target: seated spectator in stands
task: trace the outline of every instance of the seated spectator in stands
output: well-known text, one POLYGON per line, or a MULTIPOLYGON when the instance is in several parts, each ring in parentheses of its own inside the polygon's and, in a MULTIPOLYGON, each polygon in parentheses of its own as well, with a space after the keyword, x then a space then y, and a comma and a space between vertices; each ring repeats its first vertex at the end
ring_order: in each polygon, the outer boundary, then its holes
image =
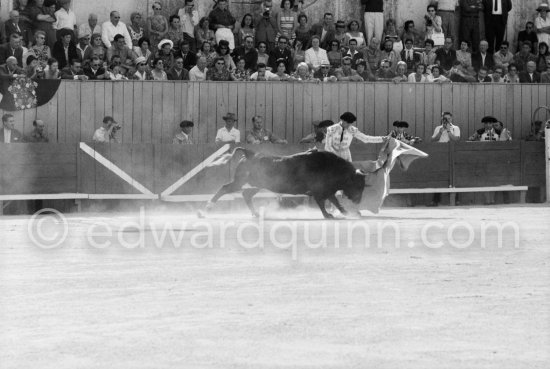
POLYGON ((15 117, 11 114, 7 113, 2 116, 3 128, 0 132, 0 143, 21 143, 25 142, 22 133, 15 128, 15 117))
POLYGON ((363 59, 359 59, 356 64, 356 68, 357 74, 364 80, 362 81, 368 82, 366 81, 372 82, 376 81, 376 77, 375 76, 370 69, 370 65, 364 60, 363 59))
POLYGON ((393 41, 393 36, 397 36, 398 32, 397 31, 397 27, 395 21, 391 18, 389 18, 385 21, 385 25, 382 36, 382 40, 392 39, 393 41))
POLYGON ((526 141, 544 141, 545 139, 545 130, 543 124, 542 126, 542 121, 536 121, 531 124, 531 129, 529 134, 526 138, 526 141))
POLYGON ((541 73, 541 83, 548 84, 550 83, 550 56, 546 58, 546 63, 547 67, 546 71, 541 73))
MULTIPOLYGON (((338 40, 333 40, 330 45, 330 49, 327 52, 327 56, 330 64, 332 68, 339 68, 341 65, 343 54, 342 56, 342 51, 340 47, 340 44, 338 40)), ((305 57, 304 60, 305 62, 305 57)))
POLYGON ((277 137, 270 131, 263 128, 263 117, 258 115, 257 115, 252 118, 253 128, 252 130, 246 132, 246 144, 262 144, 266 143, 281 144, 287 144, 287 141, 285 139, 281 139, 277 137))
POLYGON ((550 17, 548 17, 548 12, 550 8, 548 4, 542 3, 537 9, 538 15, 536 18, 534 23, 538 41, 539 44, 543 42, 550 46, 550 17))
POLYGON ((429 39, 424 42, 424 50, 420 55, 420 62, 426 65, 434 65, 436 60, 437 56, 434 49, 434 44, 433 40, 429 39))
POLYGON ((83 62, 87 63, 94 57, 98 57, 102 61, 106 61, 106 49, 104 48, 100 34, 92 34, 91 39, 91 44, 89 48, 85 51, 83 58, 83 62))
POLYGON ((468 141, 479 141, 483 142, 494 141, 498 141, 499 135, 495 133, 495 131, 493 127, 494 123, 498 122, 497 118, 490 116, 484 116, 481 121, 483 123, 484 127, 477 130, 469 137, 468 141))
POLYGON ((152 64, 152 68, 150 72, 152 80, 161 81, 166 80, 168 79, 167 75, 165 71, 164 61, 160 58, 155 58, 152 64))
POLYGON ((80 36, 84 34, 94 35, 95 34, 101 34, 101 27, 98 23, 98 17, 96 14, 92 13, 90 14, 89 14, 87 23, 85 23, 81 24, 78 28, 78 35, 80 36))
POLYGON ((184 39, 180 42, 179 49, 177 53, 174 53, 174 57, 178 56, 182 57, 184 62, 183 65, 185 69, 189 70, 195 66, 196 64, 197 56, 191 49, 191 45, 189 41, 184 39))
POLYGON ((494 83, 505 83, 504 78, 504 72, 503 68, 499 66, 495 66, 493 73, 490 76, 491 82, 494 83))
POLYGON ((112 65, 107 71, 108 76, 111 81, 113 81, 128 80, 127 76, 128 70, 124 65, 112 65))
POLYGON ((96 142, 107 143, 118 143, 120 142, 117 136, 117 132, 123 127, 118 123, 110 116, 105 116, 103 120, 102 126, 95 131, 93 136, 92 141, 96 142))
POLYGON ((245 36, 243 41, 243 45, 236 47, 231 54, 233 58, 234 63, 237 64, 239 60, 243 60, 245 63, 245 69, 255 71, 257 67, 258 59, 258 53, 254 46, 254 38, 249 35, 245 36))
POLYGON ((240 131, 234 127, 237 118, 234 113, 228 113, 221 118, 225 121, 225 126, 219 129, 216 135, 215 142, 234 143, 240 143, 240 131))
POLYGON ((286 67, 285 63, 283 59, 281 59, 277 64, 277 69, 276 73, 275 73, 279 81, 286 81, 290 80, 290 75, 286 73, 286 67))
POLYGON ((207 61, 206 57, 202 56, 201 56, 197 58, 197 63, 189 72, 189 77, 190 81, 205 81, 206 79, 206 74, 208 70, 207 67, 207 61))
POLYGON ((504 77, 503 79, 504 83, 519 83, 519 79, 517 65, 513 62, 508 65, 508 72, 504 77))
POLYGON ((55 42, 52 53, 53 57, 58 60, 60 69, 62 69, 69 65, 70 61, 74 59, 79 59, 76 46, 72 39, 72 32, 67 29, 63 29, 59 31, 60 39, 55 42))
POLYGON ((321 67, 318 71, 314 72, 313 77, 321 81, 322 82, 337 82, 338 78, 336 77, 335 72, 331 67, 331 66, 328 62, 324 62, 321 66, 321 67))
POLYGON ((183 57, 179 56, 175 58, 175 62, 174 65, 167 73, 168 80, 189 80, 189 71, 183 67, 183 57))
POLYGON ((519 73, 519 77, 520 83, 541 83, 541 75, 536 70, 536 65, 535 61, 529 61, 526 65, 526 71, 523 71, 519 73))
POLYGON ((218 45, 220 40, 225 40, 229 42, 229 49, 232 50, 235 48, 235 44, 233 32, 234 27, 236 20, 231 13, 228 8, 228 0, 218 0, 217 5, 209 14, 210 28, 216 30, 215 35, 218 45))
POLYGON ((514 56, 509 50, 509 42, 504 40, 501 44, 500 49, 499 51, 495 53, 493 58, 495 66, 500 66, 505 69, 507 69, 509 64, 513 62, 514 60, 514 56))
POLYGON ((498 140, 496 141, 512 141, 512 137, 510 131, 506 128, 504 126, 502 122, 498 121, 493 124, 494 133, 498 135, 498 140))
POLYGON ((224 59, 226 70, 227 68, 229 72, 232 72, 236 67, 234 62, 231 56, 229 46, 229 42, 225 40, 220 40, 216 50, 218 59, 219 58, 223 58, 224 59))
MULTIPOLYGON (((183 39, 183 34, 181 22, 181 18, 177 15, 171 15, 169 19, 169 25, 168 30, 165 35, 166 38, 172 41, 176 49, 178 48, 180 43, 183 39)), ((175 50, 176 53, 179 50, 175 50)))
POLYGON ((388 61, 390 65, 390 68, 394 73, 397 67, 397 62, 401 61, 400 60, 400 57, 398 53, 393 50, 393 43, 392 39, 386 39, 384 42, 382 50, 380 55, 381 59, 381 61, 384 60, 388 61))
POLYGON ((236 44, 236 48, 240 46, 244 46, 246 38, 249 36, 252 37, 252 46, 256 45, 255 44, 255 37, 256 31, 252 14, 248 13, 243 16, 240 25, 237 21, 239 28, 236 33, 236 37, 235 40, 236 44))
POLYGON ((31 55, 26 59, 26 64, 25 73, 27 77, 34 80, 39 79, 43 79, 44 77, 44 71, 40 66, 38 61, 37 58, 32 55, 31 55))
POLYGON ((546 60, 549 56, 550 58, 550 53, 548 47, 548 45, 544 42, 540 42, 538 45, 538 53, 536 56, 537 72, 543 72, 547 70, 546 60))
POLYGON ((320 23, 314 24, 311 29, 312 36, 318 36, 319 42, 319 47, 325 50, 329 48, 330 42, 335 38, 335 34, 334 19, 332 13, 325 13, 323 17, 323 21, 320 23))
POLYGON ((35 41, 33 46, 27 52, 26 56, 32 55, 37 58, 39 63, 43 69, 46 69, 48 60, 51 58, 51 51, 49 47, 45 44, 46 34, 43 32, 45 31, 37 30, 34 36, 35 41))
MULTIPOLYGON (((338 20, 335 24, 335 31, 333 41, 338 41, 339 44, 343 47, 347 45, 346 36, 346 25, 344 21, 342 20, 338 20)), ((310 37, 308 41, 308 49, 311 45, 311 34, 310 37)))
POLYGON ((213 67, 208 69, 206 76, 206 80, 215 81, 233 81, 234 77, 228 69, 225 61, 223 57, 218 57, 215 61, 213 67))
POLYGON ((107 59, 110 60, 116 55, 120 57, 122 65, 126 66, 127 68, 133 65, 135 61, 136 57, 135 53, 125 44, 125 39, 123 35, 118 34, 114 38, 111 47, 107 51, 107 59))
POLYGON ((151 74, 148 68, 146 59, 143 57, 138 57, 136 60, 136 70, 131 79, 135 80, 139 80, 143 81, 147 80, 151 80, 153 79, 151 74))
MULTIPOLYGON (((356 40, 356 48, 359 49, 366 47, 366 42, 364 34, 360 30, 360 25, 357 20, 353 20, 348 23, 347 29, 349 30, 345 33, 345 37, 343 45, 349 48, 349 44, 352 39, 356 40)), ((414 23, 413 26, 414 29, 414 23)))
POLYGON ((434 132, 431 138, 431 142, 438 142, 443 143, 451 141, 455 141, 455 142, 460 140, 460 128, 453 124, 453 118, 452 113, 448 112, 444 112, 442 115, 441 124, 435 128, 434 132))
POLYGON ((14 79, 21 75, 25 73, 24 70, 17 65, 17 60, 14 56, 7 57, 6 63, 0 66, 0 94, 8 94, 8 89, 11 85, 14 79))
POLYGON ((404 143, 413 145, 414 144, 422 142, 422 139, 418 137, 414 137, 409 134, 406 130, 409 126, 408 122, 402 121, 396 121, 392 124, 395 128, 389 133, 389 136, 404 143))
MULTIPOLYGON (((437 15, 437 4, 430 3, 427 7, 427 15, 425 15, 425 40, 431 39, 432 41, 436 38, 433 34, 440 34, 443 32, 442 25, 442 20, 441 16, 437 15)), ((440 42, 437 46, 442 46, 440 42)))
POLYGON ((8 58, 12 56, 16 58, 18 67, 23 67, 23 55, 24 51, 21 45, 22 39, 20 35, 16 33, 14 33, 9 36, 9 42, 0 46, 0 64, 4 64, 8 58))
POLYGON ((522 47, 524 41, 529 41, 534 48, 532 51, 537 48, 538 40, 537 35, 535 29, 534 23, 530 21, 526 23, 526 27, 525 30, 519 32, 518 36, 518 40, 516 53, 521 51, 522 47))
POLYGON ((415 52, 413 48, 413 39, 405 39, 405 48, 401 52, 400 56, 401 60, 405 62, 407 67, 407 74, 411 73, 415 70, 415 66, 420 63, 420 54, 415 52))
POLYGON ((84 73, 82 69, 82 65, 79 59, 76 58, 71 60, 71 64, 62 69, 61 70, 61 79, 68 79, 84 81, 88 80, 88 78, 84 73))
POLYGON ((397 34, 396 34, 392 36, 387 36, 386 40, 387 39, 391 39, 393 43, 393 49, 397 54, 399 57, 401 52, 404 48, 404 44, 397 34))
MULTIPOLYGON (((288 43, 288 39, 284 36, 280 36, 278 40, 277 45, 269 54, 269 61, 266 65, 272 70, 276 70, 276 63, 278 59, 285 59, 286 70, 288 74, 293 70, 294 65, 293 64, 292 51, 287 47, 288 43)), ((262 51, 259 47, 259 55, 262 51)), ((260 57, 257 62, 260 63, 260 57)))
POLYGON ((133 45, 131 37, 125 24, 120 21, 120 15, 117 10, 110 13, 110 20, 102 24, 102 39, 103 43, 106 48, 110 48, 112 46, 112 42, 117 34, 123 35, 125 39, 125 44, 129 46, 133 45))
POLYGON ((310 82, 319 82, 319 80, 313 77, 313 73, 310 70, 308 65, 304 62, 303 62, 299 64, 298 65, 295 72, 291 74, 290 79, 291 81, 310 82))
POLYGON ((173 45, 173 41, 166 39, 162 39, 158 44, 157 49, 158 49, 155 55, 155 59, 161 59, 163 62, 165 70, 169 69, 173 66, 174 62, 174 54, 172 53, 173 45))
POLYGON ((532 61, 536 63, 536 57, 535 55, 531 53, 531 49, 532 45, 529 41, 524 41, 522 47, 522 49, 517 53, 516 54, 514 58, 514 62, 517 66, 519 72, 525 71, 526 68, 526 64, 530 61, 532 61))
POLYGON ((479 47, 479 51, 472 55, 472 65, 477 73, 481 67, 485 67, 491 71, 494 66, 494 58, 493 54, 488 51, 489 43, 485 40, 481 40, 479 47))
POLYGON ((84 73, 88 78, 90 80, 102 80, 107 78, 106 70, 104 69, 102 65, 103 65, 102 61, 98 58, 94 57, 87 66, 84 67, 84 73))
POLYGON ((330 64, 326 50, 325 50, 320 47, 320 38, 314 35, 311 40, 311 47, 305 53, 305 62, 311 70, 316 71, 320 68, 322 63, 328 63, 330 64))
POLYGON ((424 64, 420 63, 416 65, 416 72, 414 73, 409 74, 408 78, 408 82, 416 83, 427 82, 428 82, 427 75, 425 74, 426 72, 426 67, 424 64))
MULTIPOLYGON (((376 77, 378 81, 392 81, 396 76, 394 72, 392 70, 390 61, 386 59, 385 59, 381 61, 381 65, 379 69, 377 70, 376 77)), ((403 69, 406 70, 406 68, 403 69)))
POLYGON ((193 144, 193 142, 190 136, 191 136, 192 130, 195 124, 191 121, 185 120, 179 124, 181 130, 180 132, 176 134, 173 140, 173 144, 193 144))
MULTIPOLYGON (((338 81, 344 81, 363 82, 363 77, 359 76, 356 70, 352 69, 352 66, 354 62, 350 56, 344 56, 342 63, 342 67, 335 70, 335 75, 338 81)), ((349 41, 352 42, 354 41, 349 41)))
POLYGON ((313 122, 314 132, 302 138, 299 142, 300 144, 311 143, 320 143, 325 144, 326 138, 327 128, 335 124, 332 120, 324 120, 317 124, 313 122))
POLYGON ((74 12, 70 8, 71 0, 57 0, 60 7, 54 14, 57 21, 53 23, 53 27, 56 31, 56 36, 58 40, 61 36, 61 30, 70 30, 71 34, 73 40, 76 40, 76 30, 77 32, 76 16, 74 12))
POLYGON ((355 39, 351 39, 348 44, 349 48, 347 52, 342 56, 345 57, 350 57, 352 60, 352 69, 355 69, 356 62, 360 59, 364 59, 364 56, 362 52, 358 51, 357 50, 357 43, 355 39))
POLYGON ((79 34, 78 39, 79 41, 76 47, 78 58, 84 63, 82 64, 86 64, 88 63, 84 61, 84 56, 86 52, 90 47, 91 49, 90 43, 91 35, 89 34, 79 34))
POLYGON ((293 61, 293 69, 295 69, 298 64, 302 62, 305 62, 305 50, 304 50, 300 41, 296 41, 295 45, 294 46, 291 50, 291 54, 293 61))
POLYGON ((26 140, 25 139, 26 142, 35 143, 48 143, 49 141, 46 126, 43 120, 33 120, 33 130, 26 140))
POLYGON ((257 71, 253 73, 250 77, 251 82, 252 81, 275 81, 279 80, 277 74, 273 73, 267 69, 266 65, 260 62, 257 66, 257 71))
POLYGON ((414 21, 410 20, 407 20, 404 25, 404 27, 403 31, 401 35, 401 40, 402 40, 404 44, 406 44, 406 40, 410 39, 413 43, 413 46, 419 48, 423 47, 424 39, 420 34, 415 28, 415 26, 414 21))
POLYGON ((51 57, 48 61, 47 66, 48 66, 45 70, 45 74, 44 78, 47 79, 60 79, 61 77, 60 71, 59 69, 59 65, 56 59, 51 57))
POLYGON ((15 33, 18 34, 22 37, 22 44, 24 47, 28 46, 32 38, 32 32, 30 28, 27 28, 25 23, 20 21, 20 13, 16 10, 11 10, 9 13, 9 19, 4 23, 4 27, 2 36, 7 36, 15 33))
POLYGON ((233 72, 233 76, 235 81, 249 81, 251 75, 250 70, 246 69, 246 64, 245 59, 239 59, 236 63, 236 68, 233 72))
POLYGON ((397 83, 408 82, 407 67, 406 63, 403 61, 399 61, 397 64, 396 72, 395 73, 395 77, 391 80, 395 83, 397 83))
POLYGON ((33 24, 35 30, 41 30, 45 32, 47 36, 46 39, 46 43, 51 49, 56 41, 56 32, 52 25, 56 22, 54 13, 55 11, 55 1, 47 1, 45 5, 45 0, 35 0, 33 5, 30 9, 31 20, 33 24))
POLYGON ((141 13, 137 12, 131 12, 130 19, 131 23, 127 25, 127 29, 129 34, 132 41, 132 45, 126 45, 133 50, 134 48, 138 47, 138 43, 141 38, 145 36, 145 31, 142 25, 142 18, 141 13))
MULTIPOLYGON (((447 71, 451 69, 454 63, 457 59, 456 51, 452 48, 453 46, 453 41, 451 37, 446 37, 445 40, 444 47, 440 48, 436 51, 436 64, 439 64, 443 69, 447 71)), ((492 60, 492 54, 491 57, 492 60)))
POLYGON ((467 68, 471 66, 472 66, 472 56, 469 50, 469 45, 467 41, 461 41, 460 45, 460 49, 456 51, 457 61, 459 61, 463 67, 467 68))
POLYGON ((486 67, 481 67, 478 72, 476 82, 479 83, 491 83, 492 81, 490 77, 489 76, 489 72, 487 68, 486 67))
MULTIPOLYGON (((310 39, 312 35, 311 32, 311 28, 308 22, 308 17, 303 13, 298 14, 298 25, 295 31, 296 36, 295 45, 299 40, 303 51, 309 47, 310 39)), ((345 29, 345 24, 344 27, 345 29)))
POLYGON ((212 46, 216 44, 215 39, 215 35, 214 31, 210 29, 210 23, 208 17, 204 17, 199 20, 199 24, 195 31, 196 45, 196 49, 200 49, 205 41, 209 42, 212 46))
POLYGON ((217 54, 215 50, 212 49, 210 43, 208 42, 203 42, 199 51, 197 54, 197 58, 203 57, 206 59, 207 65, 209 68, 213 67, 215 59, 217 58, 217 54))
POLYGON ((136 58, 140 57, 144 57, 146 60, 147 64, 149 63, 152 57, 152 53, 150 49, 150 43, 149 39, 145 37, 142 37, 138 40, 137 47, 132 48, 136 58))
POLYGON ((427 78, 427 82, 436 83, 441 83, 450 82, 450 80, 445 76, 441 74, 441 67, 437 65, 433 65, 431 68, 431 74, 428 74, 427 78))
POLYGON ((371 71, 376 71, 378 68, 381 60, 381 56, 380 41, 374 36, 370 41, 367 47, 364 51, 364 55, 366 59, 365 59, 369 65, 371 71))
MULTIPOLYGON (((265 42, 261 42, 261 41, 257 44, 258 58, 258 64, 263 63, 269 66, 269 56, 266 51, 267 51, 267 43, 265 42)), ((285 59, 285 63, 286 65, 286 61, 285 59)))

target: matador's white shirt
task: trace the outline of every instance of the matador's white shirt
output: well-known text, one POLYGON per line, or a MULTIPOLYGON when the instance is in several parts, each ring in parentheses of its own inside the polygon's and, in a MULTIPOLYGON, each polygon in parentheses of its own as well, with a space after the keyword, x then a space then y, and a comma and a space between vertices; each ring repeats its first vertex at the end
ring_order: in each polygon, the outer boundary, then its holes
POLYGON ((325 145, 325 150, 333 153, 348 161, 352 161, 351 153, 349 148, 354 138, 355 138, 365 143, 383 143, 383 137, 369 136, 359 131, 357 127, 351 125, 346 129, 339 123, 327 128, 326 140, 325 145), (344 132, 342 137, 342 131, 344 132))

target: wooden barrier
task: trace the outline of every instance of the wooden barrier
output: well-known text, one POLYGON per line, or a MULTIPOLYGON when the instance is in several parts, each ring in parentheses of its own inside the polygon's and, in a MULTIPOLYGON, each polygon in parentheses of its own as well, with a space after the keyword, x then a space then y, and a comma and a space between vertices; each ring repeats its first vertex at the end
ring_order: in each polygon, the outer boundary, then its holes
MULTIPOLYGON (((337 120, 341 113, 348 110, 354 112, 358 118, 357 127, 369 134, 386 135, 396 119, 410 122, 410 133, 428 140, 439 123, 442 110, 454 112, 454 122, 461 127, 463 140, 481 126, 481 118, 486 115, 495 115, 511 130, 514 139, 518 140, 529 133, 532 114, 538 106, 547 105, 550 97, 550 84, 452 84, 334 83, 330 84, 270 82, 185 82, 119 81, 115 82, 91 81, 86 82, 62 81, 58 92, 49 103, 36 109, 15 112, 17 128, 27 134, 32 130, 32 121, 38 117, 47 123, 52 142, 73 143, 90 140, 95 129, 99 127, 104 116, 111 115, 125 126, 120 132, 123 143, 149 143, 160 144, 171 143, 181 120, 188 119, 196 122, 192 138, 198 143, 212 143, 218 128, 223 125, 222 116, 228 112, 236 112, 242 136, 252 125, 251 119, 255 114, 264 116, 265 127, 292 143, 311 132, 311 122, 326 119, 337 120)), ((542 114, 539 119, 549 119, 542 114)))

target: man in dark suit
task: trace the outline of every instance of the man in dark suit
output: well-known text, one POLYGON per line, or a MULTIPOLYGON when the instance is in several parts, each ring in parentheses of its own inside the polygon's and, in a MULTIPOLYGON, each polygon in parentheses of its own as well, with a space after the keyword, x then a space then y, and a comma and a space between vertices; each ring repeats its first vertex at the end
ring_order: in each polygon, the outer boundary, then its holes
POLYGON ((480 43, 478 52, 472 54, 472 65, 477 73, 481 67, 485 67, 489 70, 492 70, 494 66, 494 58, 492 53, 488 51, 489 43, 483 39, 480 43))
POLYGON ((0 131, 0 143, 23 143, 24 141, 23 135, 19 131, 15 129, 15 117, 11 114, 4 114, 2 117, 3 128, 0 131))
POLYGON ((11 55, 6 61, 6 63, 0 66, 0 93, 6 98, 12 95, 8 91, 9 86, 11 85, 16 75, 20 74, 24 74, 24 70, 17 65, 17 59, 11 55))
POLYGON ((83 72, 81 63, 79 59, 75 58, 76 59, 72 59, 70 66, 67 66, 61 70, 61 79, 68 79, 85 81, 89 79, 83 72))
POLYGON ((195 53, 190 50, 190 44, 188 40, 182 40, 180 43, 180 51, 174 56, 181 56, 183 59, 183 68, 187 70, 191 69, 196 65, 197 61, 197 57, 195 53))
POLYGON ((189 71, 184 68, 183 67, 183 58, 180 56, 178 56, 174 58, 174 66, 170 69, 167 72, 167 76, 168 80, 189 80, 189 71))
POLYGON ((492 81, 490 77, 488 75, 488 69, 485 67, 481 67, 478 72, 476 79, 476 82, 481 83, 491 83, 492 81))
POLYGON ((287 46, 288 46, 288 38, 285 36, 280 36, 278 40, 278 46, 271 51, 269 55, 269 67, 271 67, 272 71, 277 71, 277 60, 283 59, 286 67, 286 73, 289 73, 293 71, 293 61, 292 54, 290 50, 287 46))
POLYGON ((23 63, 22 59, 23 55, 23 49, 21 46, 22 39, 20 35, 16 33, 14 33, 9 36, 9 42, 6 44, 0 46, 0 64, 4 64, 9 57, 11 56, 15 57, 17 61, 17 65, 22 68, 23 67, 23 63))
POLYGON ((20 16, 18 10, 12 10, 9 14, 9 20, 6 21, 4 25, 5 33, 4 31, 4 36, 7 37, 12 34, 16 33, 23 37, 23 45, 25 46, 29 45, 29 41, 32 41, 32 33, 30 29, 23 23, 19 23, 20 16))
POLYGON ((529 61, 526 65, 526 71, 523 71, 519 73, 519 82, 522 83, 541 83, 541 77, 540 73, 536 71, 536 63, 533 61, 529 61))
POLYGON ((512 0, 483 0, 486 36, 489 44, 489 50, 492 54, 496 50, 500 49, 501 42, 503 41, 507 23, 508 15, 512 8, 512 0))
POLYGON ((90 80, 98 80, 109 79, 107 74, 105 70, 102 66, 102 64, 101 60, 97 57, 93 57, 90 62, 89 65, 84 68, 84 73, 88 78, 90 80))
POLYGON ((314 24, 311 29, 311 34, 319 36, 320 40, 320 47, 326 50, 330 50, 330 45, 331 41, 335 39, 335 30, 333 22, 334 22, 333 15, 330 13, 325 13, 324 15, 323 22, 321 23, 314 24))
POLYGON ((78 54, 76 46, 72 39, 72 31, 68 29, 63 29, 59 31, 61 37, 55 43, 53 48, 52 55, 58 61, 59 65, 59 69, 62 69, 69 65, 71 60, 78 59, 78 54))
POLYGON ((414 52, 413 45, 413 39, 405 39, 405 48, 401 52, 401 60, 407 64, 407 74, 413 73, 415 71, 416 65, 420 63, 420 54, 414 52))
POLYGON ((257 62, 258 58, 258 53, 254 46, 254 38, 251 36, 246 36, 244 40, 244 45, 239 46, 235 48, 231 54, 236 65, 239 59, 245 59, 245 69, 256 71, 257 62))

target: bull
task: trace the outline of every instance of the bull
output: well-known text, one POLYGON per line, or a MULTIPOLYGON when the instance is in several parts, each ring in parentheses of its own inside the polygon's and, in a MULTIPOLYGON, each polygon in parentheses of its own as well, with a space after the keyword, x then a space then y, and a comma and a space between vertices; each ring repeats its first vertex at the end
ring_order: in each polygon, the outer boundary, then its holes
POLYGON ((313 150, 289 156, 270 156, 255 152, 238 146, 229 154, 223 156, 210 166, 222 165, 232 160, 238 152, 245 153, 237 166, 232 182, 223 185, 207 204, 206 210, 210 210, 213 206, 223 195, 243 190, 242 194, 246 204, 254 216, 259 216, 252 203, 252 197, 262 189, 266 189, 276 193, 296 195, 302 194, 312 196, 315 200, 325 218, 332 220, 333 216, 325 209, 325 203, 328 199, 343 214, 348 214, 336 197, 336 192, 340 191, 354 203, 358 204, 361 200, 365 184, 365 173, 355 167, 349 162, 332 153, 313 150), (247 184, 252 187, 242 189, 247 184))

